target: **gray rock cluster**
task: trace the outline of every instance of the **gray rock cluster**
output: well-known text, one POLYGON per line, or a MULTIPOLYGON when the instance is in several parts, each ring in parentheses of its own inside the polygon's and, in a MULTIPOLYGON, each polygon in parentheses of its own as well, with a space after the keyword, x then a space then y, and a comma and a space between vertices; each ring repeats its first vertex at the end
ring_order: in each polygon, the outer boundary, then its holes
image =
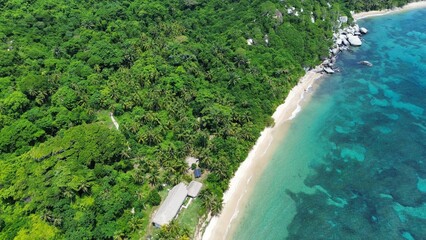
POLYGON ((350 26, 343 29, 339 29, 337 33, 334 34, 334 38, 336 45, 335 47, 339 48, 341 47, 345 48, 350 45, 353 46, 361 46, 362 44, 362 40, 361 42, 360 36, 367 33, 368 31, 366 28, 362 27, 360 28, 356 23, 354 26, 350 26))
POLYGON ((362 45, 362 41, 360 37, 368 32, 367 28, 362 27, 360 28, 357 24, 341 29, 333 35, 334 44, 330 51, 330 57, 323 62, 321 66, 322 68, 322 72, 326 73, 331 74, 339 70, 335 69, 334 66, 336 59, 336 55, 341 51, 347 50, 351 46, 357 47, 362 45))

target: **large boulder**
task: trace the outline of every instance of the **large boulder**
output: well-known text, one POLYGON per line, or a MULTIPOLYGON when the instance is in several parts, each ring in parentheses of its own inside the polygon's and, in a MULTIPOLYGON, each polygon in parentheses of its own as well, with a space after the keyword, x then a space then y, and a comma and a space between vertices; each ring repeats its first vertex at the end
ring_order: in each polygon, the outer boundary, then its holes
POLYGON ((333 55, 337 55, 340 51, 339 47, 335 47, 337 48, 333 48, 331 51, 331 52, 333 55))
POLYGON ((368 30, 366 28, 362 27, 359 29, 362 34, 364 34, 368 33, 368 30))
POLYGON ((352 27, 349 27, 346 29, 345 30, 347 34, 352 34, 353 35, 355 31, 354 30, 352 27))
POLYGON ((328 67, 324 67, 323 69, 326 73, 331 74, 335 73, 334 72, 334 70, 328 67))
POLYGON ((355 32, 359 32, 360 30, 359 26, 356 24, 355 24, 353 28, 355 32))
POLYGON ((353 46, 361 46, 362 44, 361 39, 357 36, 352 35, 348 35, 348 39, 349 43, 353 46))

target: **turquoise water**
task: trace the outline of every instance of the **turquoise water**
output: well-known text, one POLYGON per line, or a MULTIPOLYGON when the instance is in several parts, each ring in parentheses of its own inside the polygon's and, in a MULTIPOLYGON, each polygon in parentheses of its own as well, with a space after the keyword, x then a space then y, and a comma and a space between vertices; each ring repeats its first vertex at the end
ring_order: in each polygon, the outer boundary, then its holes
POLYGON ((367 27, 370 31, 366 36, 362 47, 340 55, 338 63, 341 73, 326 78, 291 126, 289 132, 278 148, 262 176, 256 184, 254 191, 242 214, 233 239, 426 239, 426 45, 426 8, 399 14, 389 15, 360 21, 360 25, 367 27), (374 63, 372 67, 356 64, 364 59, 374 63))

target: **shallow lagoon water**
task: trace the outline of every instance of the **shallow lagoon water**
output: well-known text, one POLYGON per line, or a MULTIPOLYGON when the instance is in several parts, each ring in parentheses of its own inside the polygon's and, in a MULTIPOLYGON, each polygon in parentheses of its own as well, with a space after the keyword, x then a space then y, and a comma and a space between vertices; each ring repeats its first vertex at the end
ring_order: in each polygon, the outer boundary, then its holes
POLYGON ((315 92, 312 98, 295 119, 255 187, 252 195, 240 217, 233 239, 426 239, 426 23, 426 8, 403 13, 362 20, 359 25, 367 27, 370 31, 364 38, 363 46, 340 55, 338 61, 340 73, 326 78, 315 92), (372 67, 357 64, 365 59, 373 63, 372 67))

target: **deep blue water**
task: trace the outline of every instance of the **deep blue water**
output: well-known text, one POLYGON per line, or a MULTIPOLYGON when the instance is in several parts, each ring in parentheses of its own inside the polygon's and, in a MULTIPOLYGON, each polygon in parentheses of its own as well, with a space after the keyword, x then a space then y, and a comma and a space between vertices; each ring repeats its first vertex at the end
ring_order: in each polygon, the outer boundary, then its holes
POLYGON ((363 46, 341 54, 337 60, 341 73, 326 78, 313 95, 312 99, 292 123, 289 132, 281 143, 262 176, 256 184, 255 189, 242 215, 233 239, 426 239, 426 28, 426 8, 403 13, 362 20, 359 24, 371 30, 364 37, 363 46), (374 64, 371 68, 357 63, 366 59, 374 64))

